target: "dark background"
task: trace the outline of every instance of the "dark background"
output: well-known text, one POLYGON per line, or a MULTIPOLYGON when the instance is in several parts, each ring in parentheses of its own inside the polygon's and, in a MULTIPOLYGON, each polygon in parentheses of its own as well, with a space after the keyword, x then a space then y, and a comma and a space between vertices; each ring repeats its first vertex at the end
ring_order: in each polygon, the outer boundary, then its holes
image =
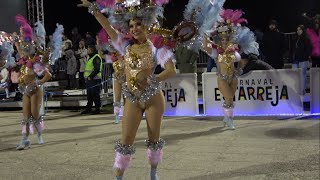
POLYGON ((1 0, 0 9, 0 31, 12 32, 17 31, 18 31, 18 29, 15 23, 15 16, 19 13, 25 16, 27 15, 26 0, 1 0))
MULTIPOLYGON (((320 13, 320 0, 242 0, 227 0, 224 7, 227 8, 238 9, 242 9, 245 13, 244 17, 248 19, 249 23, 248 26, 253 29, 258 28, 264 31, 265 30, 270 19, 276 19, 280 25, 280 31, 285 32, 291 32, 295 31, 297 25, 303 23, 303 19, 300 15, 304 12, 308 12, 308 14, 313 15, 316 13, 320 13)), ((55 23, 60 23, 64 25, 66 34, 69 35, 73 27, 78 27, 81 34, 83 34, 88 31, 95 33, 99 31, 101 27, 92 15, 88 13, 86 8, 79 8, 76 6, 81 0, 44 0, 45 26, 48 34, 52 34, 55 28, 55 23)), ((19 12, 26 15, 26 9, 25 7, 26 1, 22 0, 1 0, 0 13, 0 30, 4 30, 10 32, 16 30, 16 26, 14 20, 14 16, 19 12)), ((165 15, 166 19, 164 22, 164 26, 172 28, 182 20, 183 11, 188 0, 172 0, 165 8, 165 15)))

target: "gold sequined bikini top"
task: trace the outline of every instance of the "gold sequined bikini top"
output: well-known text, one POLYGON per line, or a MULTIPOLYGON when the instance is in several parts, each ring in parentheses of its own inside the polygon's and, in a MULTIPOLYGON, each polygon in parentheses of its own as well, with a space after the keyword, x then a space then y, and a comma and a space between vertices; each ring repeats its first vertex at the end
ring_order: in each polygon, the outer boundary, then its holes
POLYGON ((218 55, 218 61, 219 63, 223 63, 226 64, 227 68, 228 74, 233 74, 232 70, 231 69, 231 68, 236 61, 236 59, 235 52, 233 51, 228 51, 228 49, 234 49, 234 44, 230 44, 226 47, 228 48, 225 48, 224 52, 218 55))
POLYGON ((129 85, 133 91, 137 89, 137 74, 142 71, 145 70, 154 70, 155 66, 155 62, 154 60, 152 51, 151 47, 147 41, 147 43, 144 47, 149 49, 147 50, 149 51, 138 54, 132 51, 132 46, 131 46, 127 48, 125 56, 124 55, 125 65, 126 71, 129 72, 130 77, 129 80, 129 85))

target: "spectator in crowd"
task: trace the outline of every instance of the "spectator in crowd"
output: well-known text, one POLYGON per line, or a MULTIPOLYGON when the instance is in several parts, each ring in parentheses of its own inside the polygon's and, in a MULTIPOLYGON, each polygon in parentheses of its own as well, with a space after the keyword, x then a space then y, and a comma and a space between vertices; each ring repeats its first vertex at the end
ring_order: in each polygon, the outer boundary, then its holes
POLYGON ((196 73, 197 71, 197 61, 199 54, 189 49, 185 46, 183 45, 181 45, 176 48, 175 52, 177 63, 178 68, 180 73, 196 73))
POLYGON ((79 87, 80 89, 84 89, 85 87, 85 81, 84 74, 85 68, 85 64, 87 61, 88 56, 87 51, 86 47, 85 49, 85 44, 84 40, 81 40, 79 43, 79 48, 77 52, 76 53, 77 58, 79 62, 80 67, 79 68, 79 87))
POLYGON ((312 47, 311 42, 306 32, 304 25, 299 25, 297 28, 297 37, 295 41, 295 44, 293 58, 293 62, 292 67, 295 68, 301 68, 302 70, 303 76, 302 80, 303 84, 303 91, 305 94, 307 80, 306 82, 307 74, 307 70, 309 62, 309 59, 311 55, 312 47))
POLYGON ((77 51, 79 48, 79 42, 80 42, 82 38, 80 34, 78 33, 78 29, 79 28, 75 27, 73 28, 71 34, 72 32, 72 39, 73 47, 74 51, 77 51))
POLYGON ((245 74, 249 73, 250 71, 257 70, 266 70, 275 69, 272 66, 265 62, 259 59, 257 55, 250 53, 252 54, 248 54, 242 53, 241 55, 241 59, 239 63, 240 67, 242 70, 242 75, 245 74))
POLYGON ((16 92, 16 94, 14 98, 14 101, 21 101, 22 97, 22 95, 18 89, 19 79, 21 73, 20 72, 20 66, 16 64, 12 69, 11 72, 11 77, 10 75, 11 82, 11 86, 12 90, 16 92))
POLYGON ((263 37, 263 42, 262 51, 266 59, 266 62, 276 69, 282 69, 284 66, 284 62, 283 55, 285 51, 286 48, 285 43, 285 38, 283 33, 279 32, 278 25, 277 21, 273 20, 271 20, 269 24, 269 31, 266 32, 263 37))
POLYGON ((96 45, 96 42, 94 37, 93 39, 92 33, 88 32, 86 34, 85 43, 85 47, 88 48, 88 46, 92 46, 96 45))
POLYGON ((85 69, 84 76, 86 79, 87 94, 87 98, 88 102, 85 110, 80 113, 82 114, 90 114, 88 113, 95 114, 99 114, 100 112, 101 103, 100 96, 101 87, 102 67, 102 60, 98 53, 97 49, 96 49, 95 45, 92 45, 88 46, 88 54, 89 58, 85 65, 85 69), (95 105, 95 111, 93 112, 92 113, 91 109, 93 105, 93 101, 95 105))
POLYGON ((67 63, 67 67, 68 83, 68 88, 73 89, 77 88, 76 87, 76 78, 75 78, 77 70, 77 63, 76 59, 74 55, 74 50, 73 52, 72 46, 70 42, 66 42, 65 51, 65 59, 67 63))
MULTIPOLYGON (((264 34, 258 27, 257 29, 255 29, 254 33, 256 38, 256 42, 260 45, 258 46, 261 47, 263 46, 263 38, 264 34)), ((258 58, 261 60, 265 60, 265 58, 262 52, 261 48, 259 48, 259 54, 258 58)))
POLYGON ((8 99, 10 98, 9 89, 9 72, 5 66, 6 62, 5 57, 1 55, 0 56, 0 87, 1 89, 5 89, 6 97, 8 99))
POLYGON ((306 24, 307 28, 306 32, 308 34, 312 44, 312 54, 311 52, 312 67, 320 67, 320 14, 315 15, 313 18, 308 17, 305 12, 303 15, 308 21, 306 24))

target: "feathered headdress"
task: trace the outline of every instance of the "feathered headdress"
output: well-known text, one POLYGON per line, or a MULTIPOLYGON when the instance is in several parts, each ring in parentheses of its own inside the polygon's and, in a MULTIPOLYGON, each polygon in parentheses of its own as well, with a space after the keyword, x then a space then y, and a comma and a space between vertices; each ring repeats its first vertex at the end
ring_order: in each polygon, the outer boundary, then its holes
POLYGON ((221 10, 222 11, 225 0, 189 0, 188 5, 187 3, 186 8, 184 11, 184 21, 187 22, 191 22, 195 24, 198 31, 196 35, 190 40, 189 41, 184 43, 183 45, 184 45, 188 48, 196 52, 200 51, 199 50, 202 46, 202 40, 204 35, 212 32, 212 27, 217 21, 221 19, 220 14, 221 10))
POLYGON ((30 55, 31 54, 35 54, 36 52, 35 45, 33 39, 33 31, 31 27, 28 23, 27 20, 21 15, 19 14, 15 16, 16 22, 20 29, 20 32, 21 36, 19 40, 21 44, 21 48, 25 53, 30 55))
POLYGON ((242 23, 247 23, 247 20, 241 17, 243 14, 244 13, 240 10, 224 9, 221 14, 222 19, 215 24, 213 28, 214 29, 216 34, 231 35, 234 33, 236 33, 236 27, 241 26, 242 23))
POLYGON ((45 40, 46 32, 44 27, 42 23, 39 21, 40 22, 36 22, 35 24, 35 28, 36 40, 37 38, 36 43, 37 45, 42 48, 43 51, 45 48, 45 40))
POLYGON ((148 27, 150 27, 154 24, 157 23, 159 18, 163 18, 163 5, 167 4, 170 0, 123 0, 119 3, 115 2, 115 0, 100 0, 96 2, 101 6, 102 11, 106 13, 109 17, 109 20, 113 26, 115 26, 120 29, 125 31, 129 30, 128 21, 135 18, 141 19, 142 23, 148 27))
POLYGON ((22 34, 21 35, 23 39, 21 39, 25 42, 31 43, 33 39, 33 31, 31 27, 28 23, 27 21, 22 15, 18 14, 15 18, 18 25, 22 34))
POLYGON ((52 44, 51 54, 49 58, 49 62, 52 66, 54 64, 57 59, 61 57, 62 45, 63 44, 62 39, 63 35, 62 35, 64 30, 63 26, 59 24, 56 24, 57 27, 56 28, 54 33, 53 34, 52 38, 53 46, 52 44))
POLYGON ((236 28, 236 32, 234 38, 234 43, 238 44, 239 46, 239 52, 242 53, 249 55, 250 54, 254 54, 258 56, 259 54, 259 45, 256 41, 256 39, 254 33, 247 27, 243 26, 239 26, 236 28))

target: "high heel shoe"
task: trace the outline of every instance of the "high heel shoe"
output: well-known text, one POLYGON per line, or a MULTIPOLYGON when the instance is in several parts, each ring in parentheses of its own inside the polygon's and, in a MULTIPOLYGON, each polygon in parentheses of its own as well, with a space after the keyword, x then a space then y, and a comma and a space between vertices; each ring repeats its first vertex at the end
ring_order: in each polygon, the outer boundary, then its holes
POLYGON ((37 137, 38 139, 38 143, 39 145, 44 144, 44 142, 41 134, 38 133, 37 137))
POLYGON ((223 127, 226 127, 227 126, 227 122, 225 121, 227 121, 227 117, 224 117, 223 120, 223 127))
POLYGON ((23 140, 19 143, 21 144, 18 144, 17 148, 16 146, 16 150, 20 150, 29 149, 30 147, 30 141, 28 140, 23 140))
POLYGON ((234 127, 233 119, 229 117, 227 117, 225 122, 226 124, 229 128, 229 129, 234 130, 235 130, 235 125, 234 127))
POLYGON ((115 180, 122 180, 122 176, 116 176, 115 180))
POLYGON ((150 175, 151 180, 160 180, 157 174, 157 169, 155 168, 151 168, 150 175))

